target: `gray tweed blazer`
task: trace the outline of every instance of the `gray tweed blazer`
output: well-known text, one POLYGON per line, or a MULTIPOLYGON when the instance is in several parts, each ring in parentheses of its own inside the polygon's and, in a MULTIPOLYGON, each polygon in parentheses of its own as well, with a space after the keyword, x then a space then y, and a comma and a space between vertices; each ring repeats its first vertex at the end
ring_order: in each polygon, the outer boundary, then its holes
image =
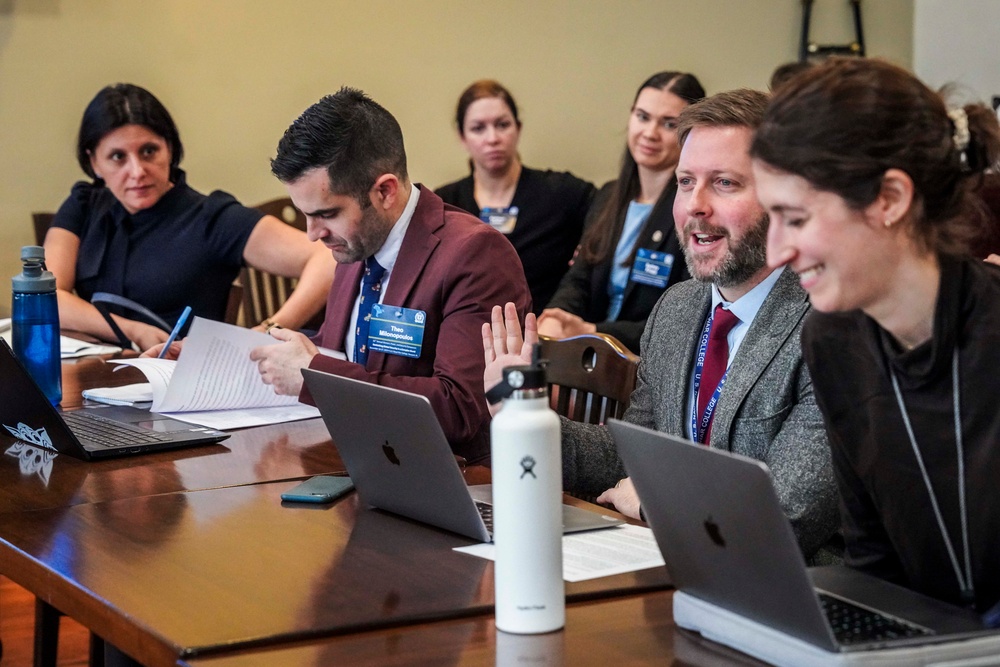
MULTIPOLYGON (((761 460, 769 466, 783 509, 790 519, 803 552, 809 556, 833 536, 839 523, 837 494, 833 479, 830 453, 820 412, 815 402, 810 377, 801 356, 800 331, 810 304, 794 273, 785 270, 761 307, 734 358, 713 421, 709 445, 761 460)), ((711 286, 690 280, 671 287, 656 304, 643 334, 637 384, 623 420, 684 437, 689 385, 697 343, 711 303, 711 286)), ((607 428, 562 419, 564 486, 568 492, 595 496, 627 475, 607 428)))

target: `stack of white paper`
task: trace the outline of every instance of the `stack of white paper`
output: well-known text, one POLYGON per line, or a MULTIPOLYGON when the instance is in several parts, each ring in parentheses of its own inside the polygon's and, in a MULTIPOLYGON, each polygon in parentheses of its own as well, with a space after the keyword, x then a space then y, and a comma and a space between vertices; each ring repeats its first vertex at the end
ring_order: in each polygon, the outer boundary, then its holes
POLYGON ((180 420, 221 430, 297 420, 320 416, 316 408, 299 403, 297 397, 276 395, 272 388, 262 382, 256 365, 248 356, 254 347, 279 343, 264 333, 196 317, 187 337, 179 360, 144 358, 117 360, 111 362, 140 368, 149 381, 152 393, 151 411, 167 414, 180 420))

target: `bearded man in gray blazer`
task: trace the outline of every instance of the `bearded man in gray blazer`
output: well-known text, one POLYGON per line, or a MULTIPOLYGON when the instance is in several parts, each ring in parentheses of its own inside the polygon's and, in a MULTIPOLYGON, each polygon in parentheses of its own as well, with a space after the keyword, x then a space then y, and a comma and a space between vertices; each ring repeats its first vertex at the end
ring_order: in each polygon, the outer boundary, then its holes
MULTIPOLYGON (((678 131, 682 147, 677 172, 678 190, 674 205, 675 224, 693 280, 675 285, 659 300, 648 321, 642 339, 637 382, 624 421, 700 441, 708 432, 708 445, 759 459, 769 466, 783 508, 807 557, 834 538, 838 524, 837 498, 824 426, 812 392, 812 383, 801 357, 800 328, 810 305, 793 272, 766 266, 767 217, 756 199, 749 149, 753 132, 762 120, 768 97, 759 91, 737 90, 712 96, 688 107, 680 116, 678 131), (695 367, 716 306, 720 305, 740 319, 727 336, 730 363, 714 411, 699 413, 695 384, 695 367), (707 430, 698 426, 703 418, 710 425, 707 430)), ((642 516, 638 498, 625 472, 609 432, 604 427, 562 420, 564 490, 583 495, 601 494, 597 499, 632 517, 642 516)), ((495 308, 492 325, 483 328, 487 367, 484 378, 487 389, 498 382, 502 367, 530 360, 530 345, 522 344, 516 310, 495 308)), ((526 318, 523 344, 537 341, 534 319, 526 318)))

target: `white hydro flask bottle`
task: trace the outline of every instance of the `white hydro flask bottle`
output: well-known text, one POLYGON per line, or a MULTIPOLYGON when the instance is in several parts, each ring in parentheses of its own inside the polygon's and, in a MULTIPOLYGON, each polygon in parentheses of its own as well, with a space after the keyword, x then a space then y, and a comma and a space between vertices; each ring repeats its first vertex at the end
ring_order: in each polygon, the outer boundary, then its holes
POLYGON ((497 629, 508 633, 535 634, 559 630, 565 626, 565 594, 562 573, 562 470, 559 417, 548 405, 547 388, 542 362, 536 358, 532 365, 504 369, 504 379, 490 397, 509 396, 491 424, 492 464, 493 535, 496 550, 495 573, 495 621, 497 629))

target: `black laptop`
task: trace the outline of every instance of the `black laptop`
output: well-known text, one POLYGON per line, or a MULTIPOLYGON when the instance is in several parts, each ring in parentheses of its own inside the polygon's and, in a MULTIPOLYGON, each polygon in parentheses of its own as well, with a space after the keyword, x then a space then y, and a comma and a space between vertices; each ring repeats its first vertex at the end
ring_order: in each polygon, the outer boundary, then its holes
POLYGON ((53 407, 5 341, 0 340, 0 433, 35 446, 54 450, 84 460, 94 460, 190 446, 216 443, 229 437, 227 433, 179 421, 164 415, 126 406, 105 406, 63 412, 53 407))
POLYGON ((994 665, 1000 663, 1000 632, 985 629, 977 615, 844 566, 807 568, 789 522, 782 511, 768 468, 762 462, 612 419, 608 424, 622 459, 634 484, 677 591, 674 597, 674 620, 678 625, 777 665, 808 665, 994 665))

